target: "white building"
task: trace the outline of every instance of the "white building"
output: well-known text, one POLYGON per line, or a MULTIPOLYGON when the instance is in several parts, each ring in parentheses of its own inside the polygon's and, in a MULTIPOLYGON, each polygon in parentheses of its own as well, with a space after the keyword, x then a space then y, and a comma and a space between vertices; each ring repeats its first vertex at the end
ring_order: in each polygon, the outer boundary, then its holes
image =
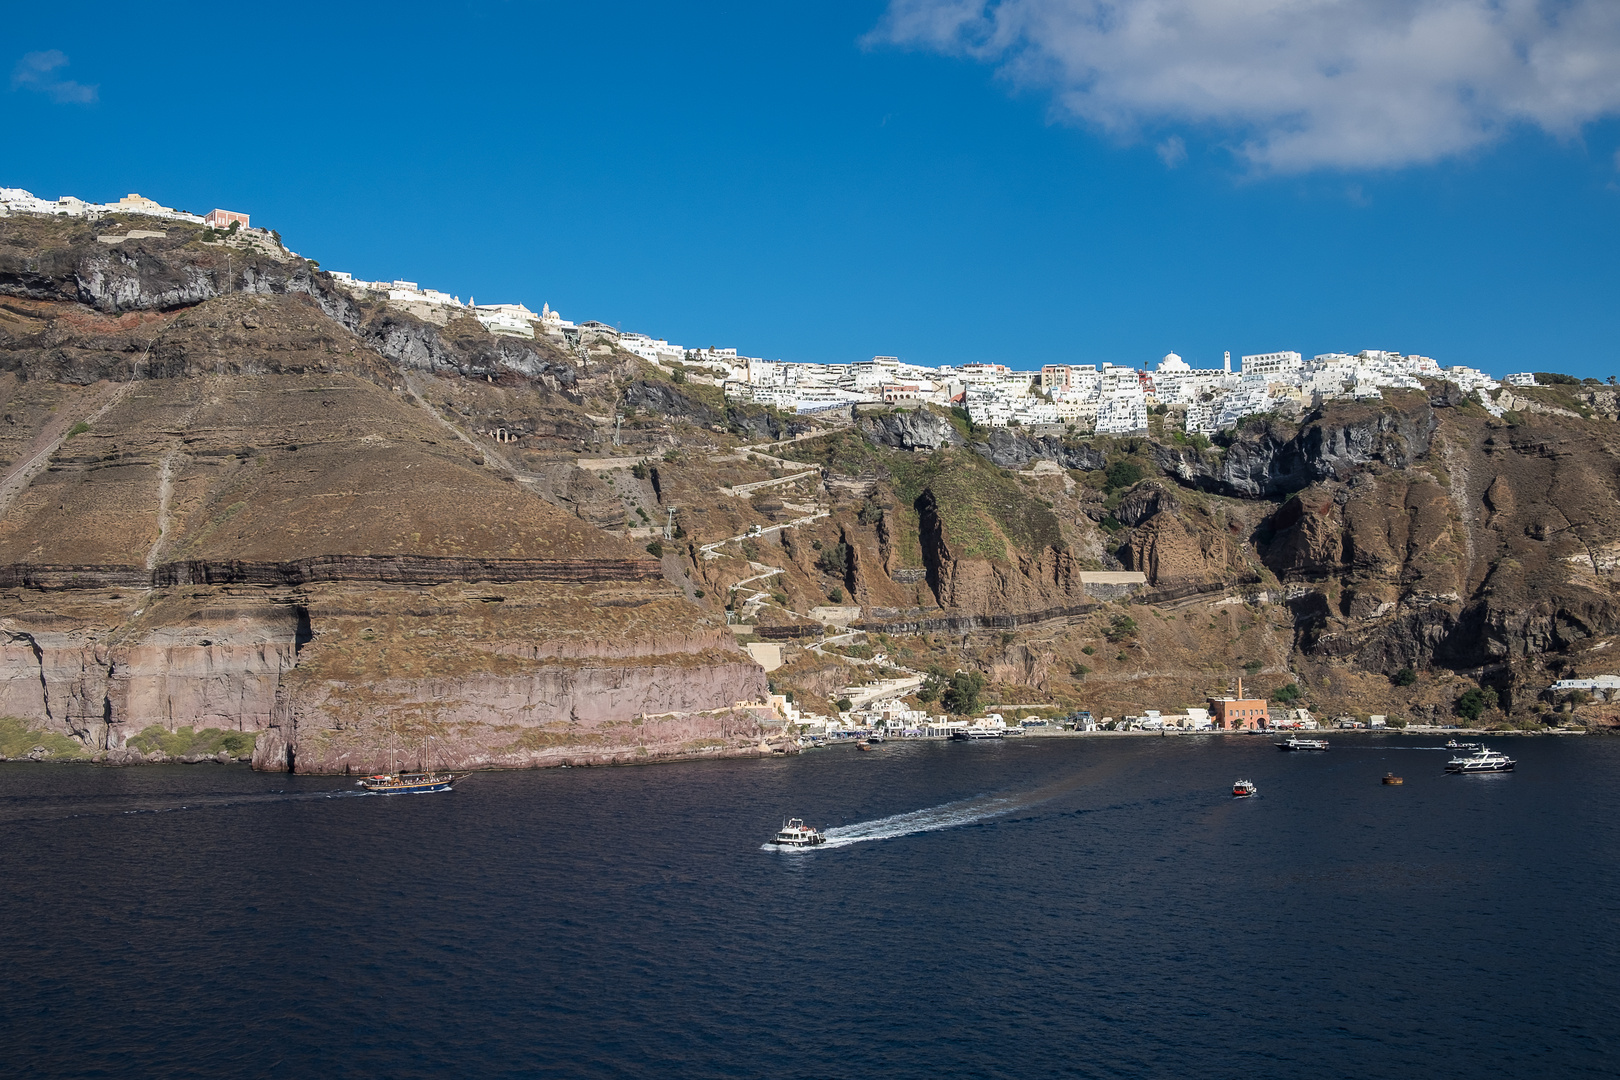
POLYGON ((1263 354, 1245 355, 1241 357, 1241 371, 1242 375, 1292 376, 1299 372, 1302 366, 1302 355, 1293 351, 1284 351, 1263 354))
POLYGON ((1565 693, 1578 690, 1587 692, 1602 691, 1612 693, 1620 690, 1620 676, 1610 675, 1601 675, 1596 677, 1561 679, 1551 685, 1550 689, 1556 693, 1565 693))
POLYGON ((532 339, 535 335, 535 327, 541 318, 521 304, 502 304, 498 305, 483 305, 472 308, 473 315, 490 333, 532 339))

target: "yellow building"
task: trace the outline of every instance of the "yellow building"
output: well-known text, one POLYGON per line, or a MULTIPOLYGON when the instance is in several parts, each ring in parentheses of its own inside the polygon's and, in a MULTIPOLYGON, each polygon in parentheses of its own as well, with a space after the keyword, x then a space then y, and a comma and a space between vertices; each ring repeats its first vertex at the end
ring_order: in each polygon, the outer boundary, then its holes
POLYGON ((178 212, 171 208, 165 207, 150 199, 135 193, 130 193, 113 205, 116 209, 140 213, 155 213, 174 214, 178 212))

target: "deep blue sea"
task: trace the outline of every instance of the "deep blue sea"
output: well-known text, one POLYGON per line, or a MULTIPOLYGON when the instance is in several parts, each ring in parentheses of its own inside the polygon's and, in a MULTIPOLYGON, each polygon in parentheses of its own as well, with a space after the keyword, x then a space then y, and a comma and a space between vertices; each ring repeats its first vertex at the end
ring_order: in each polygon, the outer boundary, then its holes
POLYGON ((1563 1077, 1620 1073, 1620 738, 1498 739, 1520 762, 1513 775, 1444 776, 1435 737, 1334 736, 1328 755, 1279 754, 1265 737, 1030 739, 994 744, 888 744, 873 754, 835 748, 783 759, 479 774, 447 795, 354 796, 341 778, 266 776, 241 768, 0 765, 0 1075, 20 1077, 349 1077, 1563 1077), (833 843, 806 853, 761 850, 786 815, 832 829, 833 843), (1241 776, 1259 784, 1259 797, 1233 801, 1229 786, 1241 776))

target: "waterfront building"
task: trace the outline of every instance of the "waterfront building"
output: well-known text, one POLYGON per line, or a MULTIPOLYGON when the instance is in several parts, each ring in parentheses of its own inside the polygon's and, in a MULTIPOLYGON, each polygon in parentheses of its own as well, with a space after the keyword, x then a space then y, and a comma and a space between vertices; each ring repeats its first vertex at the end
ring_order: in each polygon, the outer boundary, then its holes
POLYGON ((1257 730, 1269 724, 1268 704, 1262 699, 1248 699, 1243 696, 1243 682, 1240 676, 1237 681, 1237 688, 1235 696, 1211 697, 1208 701, 1213 727, 1221 731, 1242 730, 1257 730))

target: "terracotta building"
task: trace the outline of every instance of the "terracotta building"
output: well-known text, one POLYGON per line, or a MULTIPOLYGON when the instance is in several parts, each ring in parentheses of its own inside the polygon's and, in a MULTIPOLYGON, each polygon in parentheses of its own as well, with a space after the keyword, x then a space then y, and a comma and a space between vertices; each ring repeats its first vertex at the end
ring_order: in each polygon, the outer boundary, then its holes
POLYGON ((249 228, 249 215, 220 209, 215 209, 203 218, 207 224, 217 229, 228 229, 232 223, 238 223, 243 228, 249 228))
POLYGON ((1268 706, 1264 699, 1248 699, 1244 697, 1242 678, 1237 681, 1237 691, 1235 697, 1209 698, 1208 703, 1212 720, 1217 730, 1256 730, 1268 725, 1268 706))

